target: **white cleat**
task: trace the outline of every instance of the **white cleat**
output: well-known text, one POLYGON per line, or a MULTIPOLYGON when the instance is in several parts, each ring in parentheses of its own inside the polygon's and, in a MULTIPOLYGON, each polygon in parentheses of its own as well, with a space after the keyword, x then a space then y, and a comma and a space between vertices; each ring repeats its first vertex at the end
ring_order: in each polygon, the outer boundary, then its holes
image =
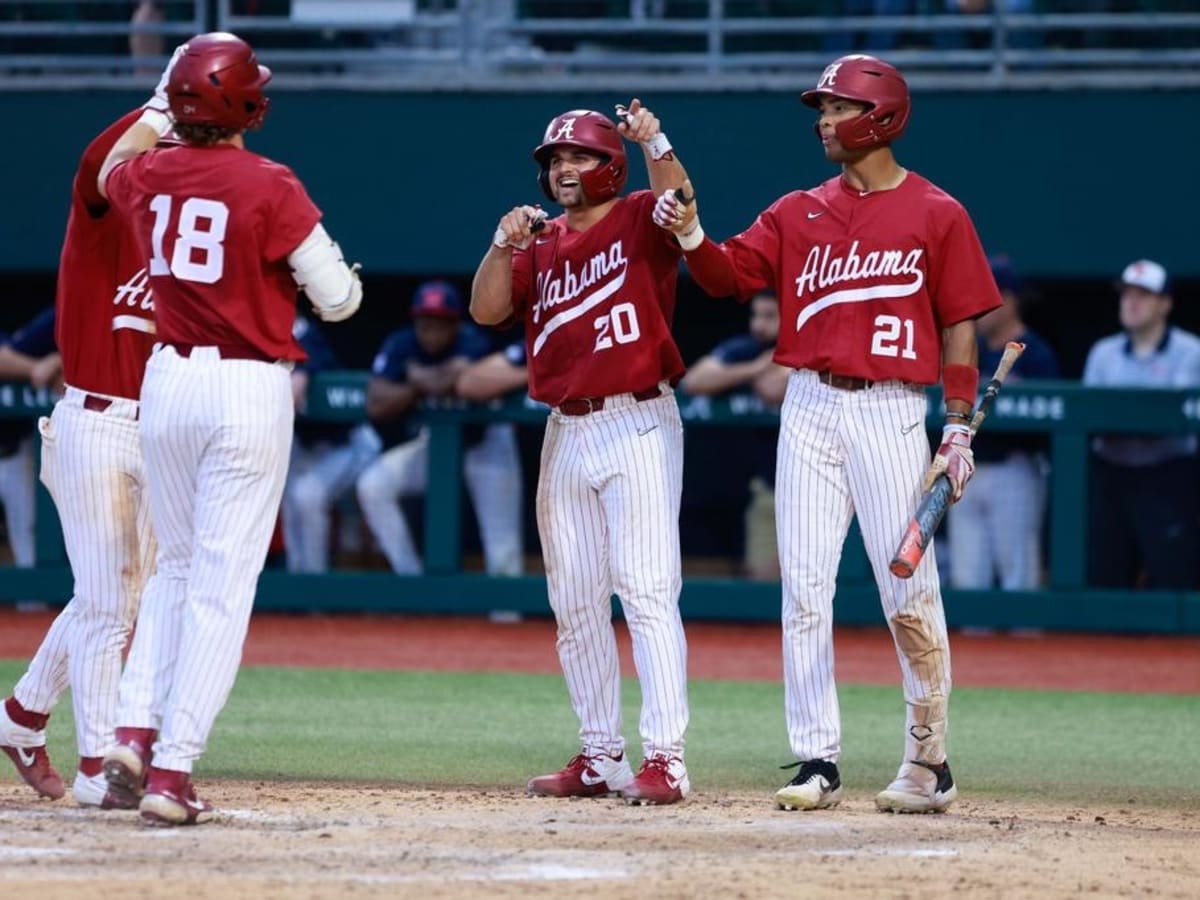
POLYGON ((902 764, 895 779, 874 800, 879 811, 902 813, 937 813, 945 811, 955 800, 958 794, 948 763, 944 762, 938 766, 917 762, 907 762, 902 764))
POLYGON ((842 792, 839 773, 835 763, 824 760, 811 760, 800 763, 800 770, 790 783, 775 793, 776 806, 784 810, 812 810, 830 808, 837 805, 840 801, 842 792))

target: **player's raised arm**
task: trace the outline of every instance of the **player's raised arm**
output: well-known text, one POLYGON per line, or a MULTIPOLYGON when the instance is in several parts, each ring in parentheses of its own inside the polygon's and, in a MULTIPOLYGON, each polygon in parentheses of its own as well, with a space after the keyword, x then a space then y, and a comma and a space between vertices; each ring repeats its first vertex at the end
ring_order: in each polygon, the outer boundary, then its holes
POLYGON ((178 60, 187 52, 187 44, 181 44, 174 52, 163 72, 151 98, 144 105, 144 112, 117 141, 101 166, 97 180, 97 188, 101 196, 107 199, 106 183, 109 174, 117 165, 154 147, 161 138, 171 132, 173 125, 170 115, 167 91, 171 73, 178 60))
POLYGON ((680 188, 688 177, 663 130, 659 118, 637 98, 633 98, 628 107, 617 105, 616 110, 618 130, 625 139, 638 143, 643 149, 651 189, 657 197, 670 190, 680 188))
POLYGON ((514 250, 527 248, 532 241, 535 230, 544 227, 545 213, 537 207, 524 205, 515 207, 501 218, 494 233, 491 245, 481 261, 473 279, 469 311, 473 319, 481 325, 496 325, 506 320, 513 313, 512 286, 512 264, 514 250))

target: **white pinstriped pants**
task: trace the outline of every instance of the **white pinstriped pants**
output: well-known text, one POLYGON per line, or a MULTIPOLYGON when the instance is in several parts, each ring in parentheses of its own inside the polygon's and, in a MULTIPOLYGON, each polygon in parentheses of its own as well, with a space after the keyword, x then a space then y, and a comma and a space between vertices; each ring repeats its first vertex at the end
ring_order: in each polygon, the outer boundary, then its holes
POLYGON ((572 704, 580 722, 580 740, 584 749, 615 754, 623 751, 618 655, 612 620, 611 594, 619 596, 632 638, 633 653, 643 698, 639 727, 646 756, 658 750, 681 755, 689 716, 686 679, 686 642, 679 610, 681 571, 678 523, 682 485, 683 431, 675 397, 670 394, 638 403, 628 394, 607 398, 605 409, 578 418, 552 412, 547 424, 537 495, 537 516, 546 567, 550 603, 558 624, 557 648, 572 704))
POLYGON ((36 565, 35 528, 36 486, 34 478, 32 429, 28 438, 21 440, 16 453, 0 459, 0 505, 3 505, 9 542, 15 566, 28 568, 36 565))
POLYGON ((887 381, 859 391, 847 391, 822 384, 813 372, 802 370, 791 374, 782 410, 777 469, 776 512, 783 585, 783 641, 786 717, 791 748, 799 760, 820 759, 836 761, 840 753, 840 717, 835 684, 832 634, 835 582, 843 545, 853 514, 857 515, 889 628, 896 642, 907 709, 904 759, 940 763, 945 757, 946 714, 951 682, 948 636, 932 545, 911 579, 897 579, 887 567, 919 500, 922 478, 932 456, 924 426, 927 404, 923 388, 887 381))
POLYGON ((137 401, 114 398, 105 412, 84 410, 85 393, 70 386, 49 417, 38 420, 42 439, 41 478, 55 502, 74 579, 74 596, 52 624, 26 672, 14 689, 14 696, 26 709, 49 714, 70 683, 79 756, 98 757, 113 743, 122 655, 135 618, 144 582, 151 568, 155 549, 138 434, 137 401))
POLYGON ((120 687, 119 726, 159 728, 153 763, 156 767, 190 772, 234 683, 257 584, 273 532, 285 480, 293 428, 293 409, 289 366, 264 362, 220 359, 215 348, 195 348, 186 359, 169 346, 155 351, 148 364, 142 391, 141 440, 149 482, 151 514, 159 544, 156 570, 145 590, 134 641, 120 687))

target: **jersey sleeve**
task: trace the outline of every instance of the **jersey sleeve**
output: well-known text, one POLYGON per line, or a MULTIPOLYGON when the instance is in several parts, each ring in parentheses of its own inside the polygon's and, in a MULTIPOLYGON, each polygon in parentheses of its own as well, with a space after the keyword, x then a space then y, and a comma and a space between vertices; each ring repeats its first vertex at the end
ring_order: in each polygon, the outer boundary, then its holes
POLYGON ((712 351, 710 355, 719 362, 728 365, 750 361, 756 358, 762 353, 762 349, 754 339, 748 335, 736 335, 718 344, 712 351))
POLYGON ((524 368, 527 365, 525 344, 523 340, 512 343, 503 350, 506 359, 512 366, 524 368))
POLYGON ((108 202, 100 195, 97 183, 99 172, 108 154, 121 136, 142 115, 143 111, 140 107, 127 113, 113 123, 90 142, 85 149, 77 168, 73 188, 76 195, 94 217, 99 217, 108 207, 108 202))
POLYGON ((733 266, 736 282, 736 297, 744 302, 763 289, 775 289, 776 265, 780 257, 784 197, 760 214, 749 228, 724 242, 721 246, 733 266))
POLYGON ((464 322, 461 326, 461 335, 456 355, 463 356, 472 361, 478 360, 490 354, 492 348, 491 343, 487 336, 483 331, 471 324, 464 322))
POLYGON ((108 198, 108 202, 122 217, 127 217, 134 190, 134 172, 136 165, 137 157, 118 164, 115 168, 110 170, 106 178, 105 187, 108 198))
POLYGON ((954 202, 943 225, 936 245, 930 248, 929 291, 938 325, 944 328, 981 315, 1001 305, 1002 301, 987 259, 975 229, 966 211, 961 205, 954 202))
POLYGON ((416 345, 412 342, 405 340, 406 333, 402 331, 393 334, 387 338, 375 358, 372 367, 372 374, 396 383, 407 383, 407 367, 416 345))
POLYGON ((1090 386, 1098 386, 1103 383, 1100 357, 1101 353, 1102 342, 1098 341, 1090 348, 1086 361, 1082 377, 1082 384, 1090 386))
POLYGON ((321 213, 309 196, 297 177, 287 167, 279 166, 272 192, 270 211, 264 243, 264 253, 268 262, 277 262, 287 258, 308 236, 321 219, 321 213))
POLYGON ((45 310, 11 336, 9 343, 13 349, 28 356, 42 357, 56 351, 55 332, 56 310, 52 307, 45 310))

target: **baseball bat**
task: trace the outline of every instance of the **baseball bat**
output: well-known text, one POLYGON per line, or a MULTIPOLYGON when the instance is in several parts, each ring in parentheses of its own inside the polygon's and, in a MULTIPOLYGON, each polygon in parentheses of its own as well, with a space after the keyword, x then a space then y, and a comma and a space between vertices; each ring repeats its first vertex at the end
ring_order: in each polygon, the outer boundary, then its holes
MULTIPOLYGON (((936 530, 944 517, 952 494, 952 486, 947 476, 943 473, 923 496, 889 565, 890 572, 897 577, 906 579, 912 576, 936 530)), ((1026 346, 1017 342, 1008 342, 995 372, 985 389, 984 395, 969 424, 972 435, 976 433, 989 413, 1002 384, 1026 346)))

